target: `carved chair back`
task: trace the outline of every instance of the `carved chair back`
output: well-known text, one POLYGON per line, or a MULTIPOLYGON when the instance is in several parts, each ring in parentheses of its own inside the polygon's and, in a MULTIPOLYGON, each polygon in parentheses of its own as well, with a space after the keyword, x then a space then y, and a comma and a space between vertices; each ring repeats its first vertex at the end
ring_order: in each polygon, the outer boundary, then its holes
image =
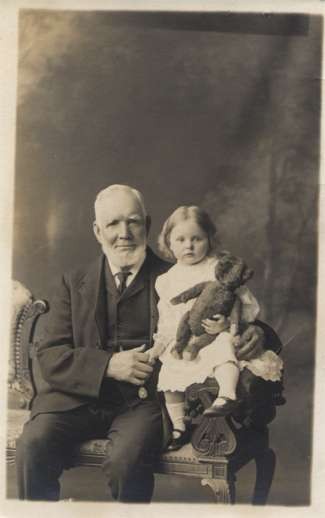
POLYGON ((30 292, 22 285, 14 280, 13 291, 13 298, 11 320, 11 334, 9 358, 8 383, 8 407, 11 409, 28 409, 31 401, 35 393, 35 388, 33 380, 31 364, 33 355, 37 344, 33 341, 36 325, 40 316, 49 311, 49 306, 47 302, 43 300, 34 300, 30 292))

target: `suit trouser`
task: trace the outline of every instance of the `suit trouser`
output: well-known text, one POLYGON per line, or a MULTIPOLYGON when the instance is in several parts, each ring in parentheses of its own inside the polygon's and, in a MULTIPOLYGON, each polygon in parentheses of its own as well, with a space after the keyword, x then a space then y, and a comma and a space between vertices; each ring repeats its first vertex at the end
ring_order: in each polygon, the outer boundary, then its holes
POLYGON ((152 497, 154 486, 153 463, 161 448, 162 438, 162 425, 160 408, 157 402, 146 400, 132 408, 126 407, 122 410, 101 407, 97 405, 87 405, 63 412, 38 414, 25 424, 23 432, 17 443, 16 463, 19 498, 33 500, 58 500, 60 496, 59 478, 65 468, 69 466, 69 460, 71 453, 78 443, 93 438, 108 438, 107 455, 102 465, 103 470, 107 478, 114 499, 127 502, 149 502, 152 497))

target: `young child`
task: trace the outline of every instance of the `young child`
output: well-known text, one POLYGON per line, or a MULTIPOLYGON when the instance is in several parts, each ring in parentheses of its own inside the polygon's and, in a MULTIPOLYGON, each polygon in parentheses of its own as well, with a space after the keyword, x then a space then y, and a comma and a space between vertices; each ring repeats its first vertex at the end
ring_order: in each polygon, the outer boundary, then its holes
MULTIPOLYGON (((214 315, 214 319, 203 320, 202 325, 208 334, 217 335, 211 343, 200 350, 196 358, 190 361, 180 357, 175 349, 175 342, 177 327, 185 312, 192 308, 195 299, 176 305, 171 304, 171 299, 192 286, 201 282, 215 280, 215 266, 218 260, 215 255, 217 242, 215 226, 206 212, 196 206, 182 206, 175 210, 163 226, 159 239, 159 247, 164 256, 176 262, 168 272, 158 277, 156 283, 156 289, 160 299, 158 304, 159 316, 158 327, 153 348, 149 350, 151 359, 160 358, 162 365, 159 377, 158 390, 164 391, 167 407, 173 426, 173 438, 168 450, 178 449, 189 439, 184 420, 184 393, 186 388, 193 383, 203 383, 207 377, 215 377, 219 386, 218 396, 206 413, 212 415, 228 415, 236 404, 236 390, 240 369, 246 366, 256 375, 275 381, 281 378, 282 361, 273 351, 266 351, 258 358, 250 361, 239 362, 236 358, 234 336, 229 330, 229 320, 223 315, 214 315)), ((254 322, 259 311, 259 304, 246 286, 242 286, 236 291, 241 303, 241 322, 254 322)))

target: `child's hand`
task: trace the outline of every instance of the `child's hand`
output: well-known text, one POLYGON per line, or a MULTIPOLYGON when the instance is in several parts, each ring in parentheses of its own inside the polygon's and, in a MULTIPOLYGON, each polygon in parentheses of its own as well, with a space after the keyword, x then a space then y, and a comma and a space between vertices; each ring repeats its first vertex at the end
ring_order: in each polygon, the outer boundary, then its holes
POLYGON ((154 365, 159 356, 158 353, 157 349, 154 347, 153 347, 147 351, 147 352, 149 356, 149 361, 148 359, 149 364, 154 365))
POLYGON ((216 335, 220 333, 229 327, 229 323, 228 318, 223 315, 219 314, 213 315, 213 319, 206 319, 202 320, 202 326, 206 332, 207 333, 211 335, 216 335))
POLYGON ((232 342, 234 347, 237 348, 239 346, 240 340, 240 336, 238 335, 234 336, 233 335, 233 339, 232 342))
POLYGON ((187 361, 194 361, 198 354, 198 351, 196 350, 191 350, 185 349, 183 352, 183 359, 187 361))
POLYGON ((149 356, 149 360, 151 364, 153 363, 163 354, 170 342, 171 341, 167 337, 163 337, 157 334, 152 335, 154 339, 154 343, 152 348, 148 350, 149 356))
POLYGON ((174 358, 178 359, 182 359, 182 355, 178 352, 176 348, 175 347, 171 349, 171 354, 174 358))

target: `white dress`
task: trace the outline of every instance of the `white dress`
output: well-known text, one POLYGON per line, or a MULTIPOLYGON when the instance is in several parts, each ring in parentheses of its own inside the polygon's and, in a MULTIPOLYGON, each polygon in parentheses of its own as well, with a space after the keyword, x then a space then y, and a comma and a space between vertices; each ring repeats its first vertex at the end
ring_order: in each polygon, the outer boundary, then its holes
MULTIPOLYGON (((176 305, 171 305, 170 300, 175 296, 198 283, 215 280, 215 267, 218 260, 214 257, 206 257, 202 262, 192 265, 185 265, 177 263, 164 274, 158 277, 156 281, 156 289, 160 299, 158 303, 159 319, 157 333, 155 337, 155 341, 166 343, 166 348, 160 357, 162 365, 159 377, 158 390, 184 391, 190 384, 204 382, 206 378, 212 376, 215 367, 228 361, 235 361, 241 368, 245 366, 249 367, 255 360, 248 362, 238 362, 234 353, 233 338, 229 332, 222 332, 214 339, 212 343, 201 349, 197 357, 193 360, 177 359, 171 354, 171 350, 175 344, 176 331, 181 318, 194 304, 195 299, 176 305)), ((241 320, 245 322, 254 322, 259 312, 259 306, 255 298, 245 285, 236 291, 241 300, 242 306, 241 320)), ((265 369, 264 362, 261 357, 257 359, 262 365, 262 369, 259 363, 255 369, 254 374, 261 375, 261 370, 265 369)), ((269 365, 271 359, 273 363, 278 359, 282 363, 272 351, 266 351, 262 356, 271 352, 271 358, 265 359, 269 365)), ((279 365, 276 369, 278 379, 280 379, 279 365)), ((270 364, 266 369, 270 372, 270 364)))

